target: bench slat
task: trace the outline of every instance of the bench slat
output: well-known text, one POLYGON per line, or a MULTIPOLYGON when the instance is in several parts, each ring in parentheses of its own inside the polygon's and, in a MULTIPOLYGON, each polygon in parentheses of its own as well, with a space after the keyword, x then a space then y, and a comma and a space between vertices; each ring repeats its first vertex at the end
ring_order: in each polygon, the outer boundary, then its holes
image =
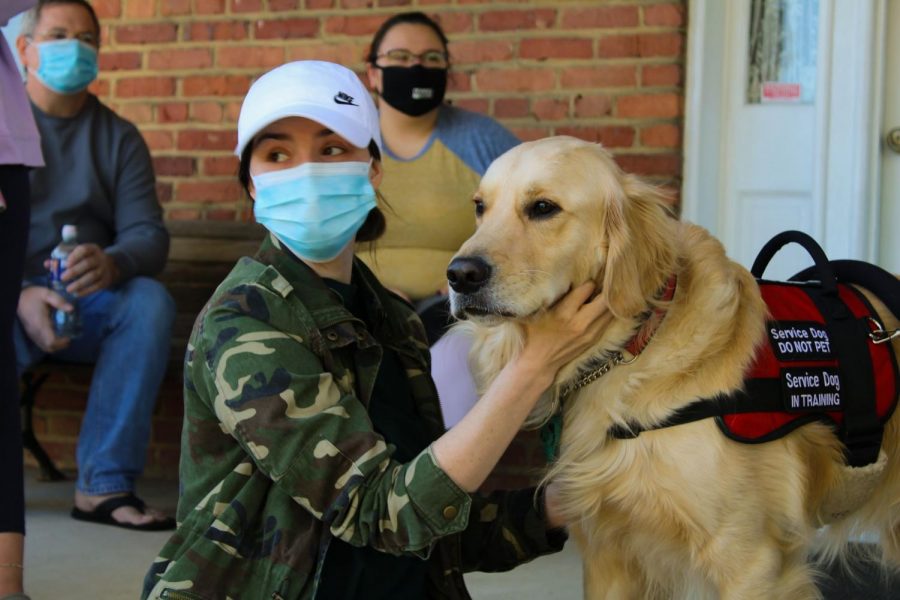
POLYGON ((224 262, 233 263, 242 256, 252 256, 259 247, 261 238, 254 240, 193 238, 173 237, 170 242, 169 261, 176 261, 213 262, 217 263, 224 262))
POLYGON ((180 237, 195 238, 230 239, 261 240, 266 232, 265 228, 255 222, 208 221, 192 220, 170 220, 165 223, 171 237, 176 238, 180 237))

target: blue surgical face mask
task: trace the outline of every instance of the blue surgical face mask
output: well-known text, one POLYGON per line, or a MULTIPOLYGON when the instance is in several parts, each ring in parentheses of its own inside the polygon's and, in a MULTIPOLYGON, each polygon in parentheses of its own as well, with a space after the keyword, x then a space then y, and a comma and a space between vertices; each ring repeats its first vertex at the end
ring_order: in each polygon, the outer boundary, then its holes
POLYGON ((325 163, 311 162, 287 169, 251 176, 255 190, 254 213, 256 220, 269 230, 297 256, 311 262, 324 262, 334 259, 352 240, 376 204, 375 192, 369 179, 369 162, 345 162, 325 163))
POLYGON ((36 44, 39 54, 39 65, 35 75, 42 83, 55 92, 62 94, 71 94, 83 91, 98 75, 97 50, 92 46, 76 39, 63 39, 43 42, 36 44))

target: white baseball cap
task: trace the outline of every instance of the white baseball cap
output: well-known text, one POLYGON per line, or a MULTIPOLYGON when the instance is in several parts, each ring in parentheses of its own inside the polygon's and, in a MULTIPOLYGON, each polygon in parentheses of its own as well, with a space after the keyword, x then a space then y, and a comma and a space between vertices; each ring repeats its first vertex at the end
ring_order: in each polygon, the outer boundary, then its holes
POLYGON ((253 83, 243 101, 238 121, 238 140, 235 154, 240 157, 247 144, 264 128, 277 120, 288 117, 304 117, 317 122, 332 130, 356 147, 367 148, 372 139, 382 148, 377 109, 368 91, 354 72, 346 67, 330 62, 309 60, 287 63, 266 73, 253 83))

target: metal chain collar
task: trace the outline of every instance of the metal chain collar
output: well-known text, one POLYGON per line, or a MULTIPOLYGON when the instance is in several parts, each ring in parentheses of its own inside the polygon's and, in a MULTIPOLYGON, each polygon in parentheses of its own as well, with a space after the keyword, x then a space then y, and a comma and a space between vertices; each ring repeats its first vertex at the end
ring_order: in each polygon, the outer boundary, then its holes
POLYGON ((561 392, 560 398, 567 398, 571 393, 592 383, 606 374, 614 367, 620 364, 627 364, 633 361, 634 358, 625 361, 622 352, 616 352, 607 360, 602 362, 595 368, 585 372, 573 382, 566 385, 561 392))

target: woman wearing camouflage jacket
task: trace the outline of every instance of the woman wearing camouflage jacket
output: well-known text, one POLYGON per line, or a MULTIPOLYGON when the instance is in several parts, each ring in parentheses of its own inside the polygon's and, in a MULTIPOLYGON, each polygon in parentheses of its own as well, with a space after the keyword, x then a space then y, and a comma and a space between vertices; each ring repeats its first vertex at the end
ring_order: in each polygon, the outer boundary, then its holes
POLYGON ((423 329, 410 305, 383 288, 365 265, 353 257, 354 242, 374 241, 385 228, 374 190, 381 178, 379 120, 370 96, 352 71, 330 63, 304 61, 281 66, 258 79, 247 94, 239 116, 237 153, 241 158, 240 178, 254 201, 254 215, 271 233, 253 258, 242 258, 197 318, 185 361, 185 406, 178 527, 145 577, 144 599, 468 598, 461 573, 472 570, 501 571, 561 548, 565 538, 543 496, 530 489, 484 495, 475 494, 562 363, 580 354, 609 319, 602 298, 587 301, 593 290, 590 283, 575 289, 527 327, 526 342, 518 358, 508 364, 472 411, 449 431, 444 432, 423 329))

